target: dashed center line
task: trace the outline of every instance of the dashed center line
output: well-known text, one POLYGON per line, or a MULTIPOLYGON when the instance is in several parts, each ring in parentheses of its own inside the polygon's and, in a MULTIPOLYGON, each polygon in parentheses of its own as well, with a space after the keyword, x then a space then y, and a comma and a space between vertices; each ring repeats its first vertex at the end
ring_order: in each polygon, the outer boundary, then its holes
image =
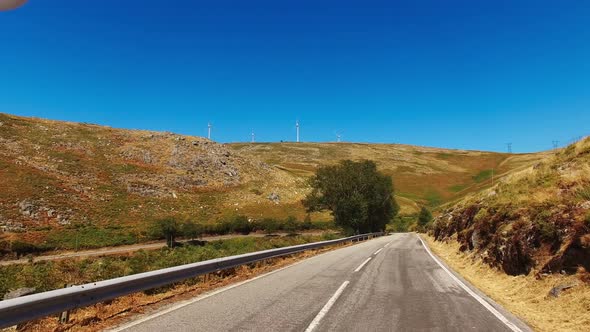
POLYGON ((360 271, 372 258, 370 257, 366 259, 360 266, 355 269, 355 273, 360 271))
POLYGON ((385 248, 380 248, 382 249, 377 250, 373 255, 377 255, 385 248))
POLYGON ((345 281, 320 311, 313 320, 305 331, 306 332, 310 332, 314 330, 320 323, 321 321, 335 303, 341 295, 350 282, 349 281, 345 281))

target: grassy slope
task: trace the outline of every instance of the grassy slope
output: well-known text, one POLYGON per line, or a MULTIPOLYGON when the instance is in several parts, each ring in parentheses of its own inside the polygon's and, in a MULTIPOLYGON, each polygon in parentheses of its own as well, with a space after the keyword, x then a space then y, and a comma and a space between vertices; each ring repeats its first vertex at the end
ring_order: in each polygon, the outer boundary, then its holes
MULTIPOLYGON (((147 224, 153 219, 169 215, 196 220, 205 223, 213 223, 231 214, 244 214, 253 218, 271 217, 284 218, 291 215, 303 220, 305 212, 300 202, 307 192, 306 177, 312 174, 318 165, 334 163, 342 159, 371 159, 377 161, 381 169, 394 177, 402 213, 409 214, 416 212, 419 205, 427 204, 433 206, 453 200, 491 185, 489 169, 495 168, 496 177, 533 162, 539 155, 516 155, 428 148, 399 145, 361 144, 294 144, 290 143, 221 145, 202 138, 155 132, 123 130, 93 125, 43 120, 0 114, 0 227, 11 231, 0 233, 0 248, 17 239, 53 247, 96 247, 144 241, 147 224), (268 199, 270 193, 278 193, 282 201, 278 205, 268 199)), ((317 214, 313 219, 330 219, 329 214, 317 214)))
POLYGON ((270 167, 257 161, 245 158, 221 145, 202 138, 155 132, 122 130, 92 125, 33 119, 0 114, 0 227, 12 231, 0 233, 0 242, 19 239, 34 243, 45 243, 52 246, 74 247, 79 240, 79 245, 89 247, 136 242, 144 238, 148 221, 164 216, 174 215, 180 218, 192 218, 204 223, 217 221, 227 215, 240 213, 245 202, 261 210, 276 211, 279 207, 289 214, 296 204, 291 189, 300 180, 284 172, 270 167), (265 198, 272 192, 276 192, 286 199, 284 204, 277 205, 265 198), (252 193, 251 188, 256 188, 258 193, 252 193))
MULTIPOLYGON (((470 195, 445 211, 434 223, 433 232, 437 239, 455 238, 461 245, 461 249, 477 252, 487 263, 501 268, 509 274, 547 273, 565 271, 573 274, 581 267, 590 271, 590 198, 590 139, 586 139, 545 157, 541 162, 506 177, 493 188, 482 192, 470 195)), ((580 270, 584 276, 584 270, 580 270)))
POLYGON ((297 176, 304 177, 312 175, 319 165, 332 164, 344 159, 368 159, 376 161, 380 169, 393 177, 397 195, 404 214, 416 213, 421 205, 437 206, 443 203, 458 199, 468 194, 490 186, 492 181, 492 168, 496 178, 516 169, 526 166, 539 159, 541 155, 514 155, 486 152, 441 149, 392 144, 319 143, 259 143, 255 144, 230 144, 230 148, 245 156, 257 158, 297 176))

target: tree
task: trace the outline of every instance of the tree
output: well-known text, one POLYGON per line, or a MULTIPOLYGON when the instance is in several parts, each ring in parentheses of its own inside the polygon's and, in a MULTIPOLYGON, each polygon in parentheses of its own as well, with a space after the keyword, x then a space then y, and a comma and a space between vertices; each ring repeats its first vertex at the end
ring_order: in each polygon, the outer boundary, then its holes
POLYGON ((187 221, 183 223, 182 228, 182 232, 184 236, 189 238, 192 240, 199 237, 203 234, 204 230, 203 226, 199 223, 190 221, 187 221))
POLYGON ((392 178, 378 171, 375 162, 366 160, 358 162, 343 160, 338 165, 330 166, 323 166, 318 169, 315 176, 311 178, 309 183, 312 190, 302 202, 309 212, 327 210, 331 211, 334 218, 335 223, 350 232, 363 233, 385 230, 385 226, 399 212, 399 207, 395 200, 392 178))
POLYGON ((418 225, 422 228, 432 221, 432 215, 430 211, 425 207, 422 207, 418 217, 418 225))
POLYGON ((171 248, 174 246, 175 240, 176 237, 181 234, 181 226, 176 219, 172 218, 166 218, 157 220, 151 225, 150 232, 152 236, 159 237, 164 237, 166 240, 167 246, 171 248))

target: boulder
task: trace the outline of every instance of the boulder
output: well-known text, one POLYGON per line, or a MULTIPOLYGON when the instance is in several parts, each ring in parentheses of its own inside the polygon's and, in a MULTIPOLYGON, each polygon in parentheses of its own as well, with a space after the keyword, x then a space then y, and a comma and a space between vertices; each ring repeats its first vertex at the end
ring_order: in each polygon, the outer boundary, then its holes
POLYGON ((276 193, 272 192, 274 193, 271 193, 268 197, 269 200, 277 204, 281 203, 280 202, 280 196, 276 193))
POLYGON ((20 297, 27 295, 33 294, 36 290, 35 288, 20 288, 9 292, 5 294, 3 299, 6 300, 12 299, 20 297))
POLYGON ((550 291, 548 295, 549 297, 558 298, 561 294, 562 292, 570 289, 577 286, 577 284, 576 283, 572 283, 570 284, 563 284, 553 287, 550 291))

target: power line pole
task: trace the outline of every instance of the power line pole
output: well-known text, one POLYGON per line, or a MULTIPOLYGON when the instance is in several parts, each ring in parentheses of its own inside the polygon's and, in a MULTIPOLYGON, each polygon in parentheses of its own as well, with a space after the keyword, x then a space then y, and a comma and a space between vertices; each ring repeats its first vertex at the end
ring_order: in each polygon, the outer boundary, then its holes
POLYGON ((512 143, 507 143, 507 149, 508 153, 512 153, 512 143))
POLYGON ((557 140, 553 140, 552 142, 554 150, 555 148, 556 150, 559 146, 559 141, 557 140))
POLYGON ((211 140, 211 136, 212 124, 210 123, 208 123, 208 139, 211 140))
POLYGON ((296 142, 299 143, 300 141, 300 124, 298 120, 296 122, 296 142))

